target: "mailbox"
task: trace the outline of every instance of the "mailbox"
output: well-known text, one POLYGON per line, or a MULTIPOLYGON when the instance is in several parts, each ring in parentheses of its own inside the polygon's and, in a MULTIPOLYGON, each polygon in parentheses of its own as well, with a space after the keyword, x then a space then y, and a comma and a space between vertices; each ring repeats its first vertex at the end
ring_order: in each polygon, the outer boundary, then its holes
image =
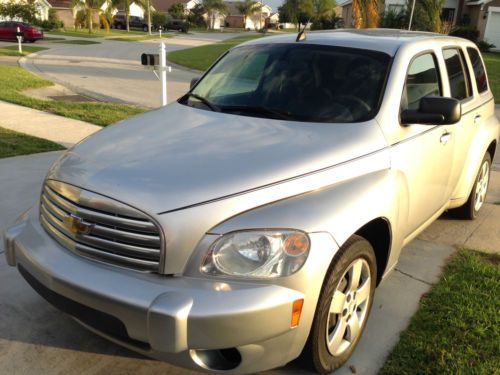
POLYGON ((159 59, 159 54, 149 54, 143 53, 141 56, 141 64, 145 66, 157 66, 160 64, 159 59))

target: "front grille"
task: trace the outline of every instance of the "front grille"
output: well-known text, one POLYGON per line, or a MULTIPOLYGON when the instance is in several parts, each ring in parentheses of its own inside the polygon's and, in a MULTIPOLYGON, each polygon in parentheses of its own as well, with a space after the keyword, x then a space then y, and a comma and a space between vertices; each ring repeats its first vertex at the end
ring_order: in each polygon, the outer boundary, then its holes
POLYGON ((160 231, 156 224, 145 214, 131 207, 106 197, 67 184, 52 180, 47 180, 42 191, 40 207, 40 222, 50 235, 66 248, 78 254, 105 262, 143 271, 159 271, 162 253, 161 248, 162 240, 160 231), (68 218, 83 223, 84 230, 72 228, 68 218))

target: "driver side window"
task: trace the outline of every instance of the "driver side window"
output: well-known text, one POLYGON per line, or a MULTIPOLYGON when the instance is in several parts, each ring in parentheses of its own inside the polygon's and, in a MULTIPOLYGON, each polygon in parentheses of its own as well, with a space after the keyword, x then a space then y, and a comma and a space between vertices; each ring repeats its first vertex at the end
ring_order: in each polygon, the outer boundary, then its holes
POLYGON ((441 96, 441 91, 440 87, 438 70, 435 57, 430 52, 416 57, 411 63, 407 75, 401 102, 401 110, 415 110, 419 108, 420 100, 427 96, 441 96))

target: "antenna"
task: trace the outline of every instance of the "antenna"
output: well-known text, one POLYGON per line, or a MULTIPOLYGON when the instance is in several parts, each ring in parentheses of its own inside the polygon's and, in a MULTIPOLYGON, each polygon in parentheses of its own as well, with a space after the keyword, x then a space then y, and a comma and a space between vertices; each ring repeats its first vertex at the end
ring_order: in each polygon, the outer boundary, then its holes
POLYGON ((302 30, 300 31, 299 32, 296 39, 296 42, 298 42, 306 39, 305 30, 307 26, 310 21, 310 17, 309 19, 305 24, 302 30))

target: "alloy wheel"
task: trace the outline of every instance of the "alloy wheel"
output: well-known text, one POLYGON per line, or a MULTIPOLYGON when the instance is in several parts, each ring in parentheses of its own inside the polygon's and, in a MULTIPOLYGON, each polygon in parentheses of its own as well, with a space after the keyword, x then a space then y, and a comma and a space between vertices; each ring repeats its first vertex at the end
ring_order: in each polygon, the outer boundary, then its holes
POLYGON ((332 299, 326 327, 326 335, 327 347, 331 355, 338 356, 345 352, 356 340, 361 333, 361 328, 368 315, 369 301, 371 293, 371 279, 370 268, 366 260, 362 258, 358 258, 351 263, 345 272, 335 290, 332 299))
POLYGON ((488 188, 489 178, 489 165, 488 161, 484 161, 478 178, 476 184, 476 188, 475 186, 476 192, 475 196, 474 207, 475 211, 479 211, 485 201, 488 188))

